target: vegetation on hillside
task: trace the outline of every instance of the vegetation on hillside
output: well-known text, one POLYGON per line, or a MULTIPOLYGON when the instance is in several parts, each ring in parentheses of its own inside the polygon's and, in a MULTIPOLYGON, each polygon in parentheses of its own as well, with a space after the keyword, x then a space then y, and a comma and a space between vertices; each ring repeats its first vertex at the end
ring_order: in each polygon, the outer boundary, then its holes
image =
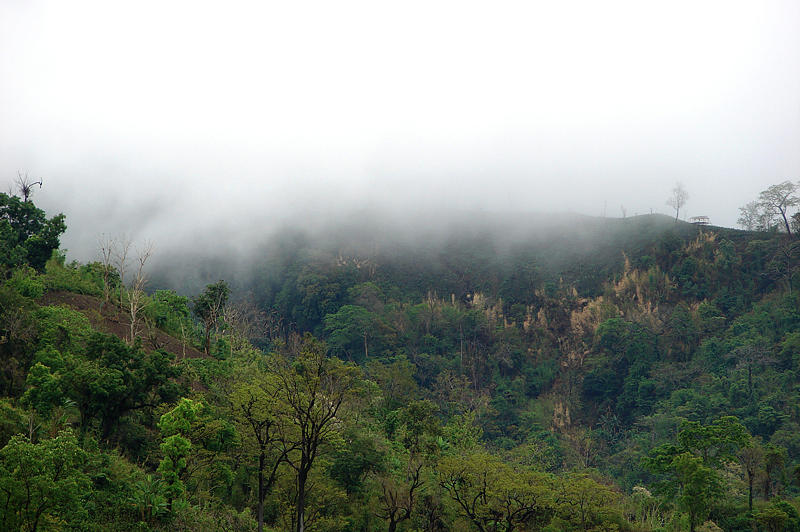
POLYGON ((655 215, 608 221, 575 218, 554 229, 534 231, 513 221, 468 225, 423 243, 379 238, 379 232, 343 228, 319 238, 292 231, 279 236, 246 277, 211 283, 188 298, 170 290, 147 291, 143 255, 127 258, 130 244, 106 240, 98 263, 67 264, 57 245, 65 226, 61 215, 49 219, 27 199, 0 194, 0 530, 30 530, 559 531, 800 530, 800 297, 796 285, 798 250, 791 221, 762 200, 753 210, 766 225, 747 231, 694 226, 655 215))

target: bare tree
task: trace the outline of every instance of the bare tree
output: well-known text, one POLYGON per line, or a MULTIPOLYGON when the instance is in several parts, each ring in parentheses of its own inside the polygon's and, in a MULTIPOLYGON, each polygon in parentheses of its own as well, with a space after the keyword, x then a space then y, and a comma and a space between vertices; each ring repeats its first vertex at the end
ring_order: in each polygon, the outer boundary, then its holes
POLYGON ((739 207, 740 215, 737 222, 744 230, 752 231, 766 231, 769 225, 767 219, 762 211, 761 206, 758 201, 752 201, 743 207, 739 207))
POLYGON ((226 325, 230 343, 231 350, 241 348, 247 345, 263 335, 266 328, 266 316, 264 312, 259 310, 251 298, 247 298, 231 304, 226 305, 222 310, 222 320, 226 325))
POLYGON ((40 189, 42 185, 42 180, 35 181, 27 175, 27 171, 23 176, 21 172, 18 171, 17 177, 15 180, 15 184, 19 193, 25 202, 29 201, 30 196, 33 194, 33 190, 34 185, 39 185, 40 189))
POLYGON ((770 221, 775 217, 781 216, 787 233, 792 235, 787 213, 790 208, 800 204, 800 198, 796 194, 798 186, 790 181, 785 181, 782 183, 771 186, 760 193, 758 203, 765 218, 770 221))
POLYGON ((113 259, 114 265, 119 273, 120 279, 118 290, 118 308, 124 308, 125 304, 124 298, 125 292, 125 280, 128 264, 128 257, 132 243, 130 239, 123 234, 116 243, 117 244, 113 252, 113 259))
POLYGON ((676 210, 676 222, 678 219, 680 210, 685 204, 689 197, 688 193, 685 189, 682 183, 678 182, 672 190, 671 196, 667 200, 666 204, 670 206, 676 210))
POLYGON ((129 340, 132 344, 138 333, 139 314, 145 305, 145 292, 144 290, 147 280, 144 270, 145 265, 152 254, 154 246, 152 242, 146 241, 141 249, 137 249, 136 266, 134 277, 128 290, 128 307, 130 315, 130 338, 129 340))
POLYGON ((111 280, 111 276, 113 269, 113 263, 116 252, 117 241, 112 237, 101 234, 98 240, 98 244, 100 249, 102 269, 103 291, 103 302, 100 309, 102 314, 103 307, 110 302, 112 289, 111 280))

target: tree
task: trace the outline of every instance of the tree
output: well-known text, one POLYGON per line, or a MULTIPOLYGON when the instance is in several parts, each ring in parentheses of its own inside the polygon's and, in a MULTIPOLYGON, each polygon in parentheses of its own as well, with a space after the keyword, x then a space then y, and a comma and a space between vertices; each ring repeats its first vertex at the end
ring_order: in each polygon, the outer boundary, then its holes
POLYGON ((657 491, 668 499, 677 503, 679 509, 684 511, 688 514, 690 523, 690 531, 694 532, 697 525, 703 522, 713 506, 722 495, 724 491, 719 475, 712 468, 705 465, 703 459, 688 451, 681 452, 680 448, 673 445, 664 445, 651 451, 650 456, 647 460, 648 467, 654 473, 666 475, 666 479, 659 482, 656 486, 657 491))
POLYGON ((172 364, 174 356, 160 350, 147 353, 138 345, 129 346, 117 337, 95 332, 89 339, 85 356, 68 356, 65 370, 61 380, 65 395, 76 402, 81 414, 81 428, 87 430, 93 419, 99 419, 103 437, 108 439, 121 417, 135 410, 155 407, 164 402, 176 400, 179 391, 178 385, 172 380, 180 374, 180 369, 172 364))
POLYGON ((678 219, 680 209, 684 206, 689 197, 688 193, 685 189, 682 183, 679 182, 673 187, 671 195, 667 200, 666 204, 672 207, 676 212, 676 222, 678 219))
POLYGON ((710 425, 702 425, 697 422, 685 422, 678 435, 678 439, 682 450, 688 451, 700 456, 703 462, 715 467, 734 460, 739 449, 749 441, 749 434, 744 426, 733 416, 725 416, 715 421, 710 425))
POLYGON ((789 520, 788 514, 776 505, 773 504, 755 513, 754 517, 759 524, 768 532, 783 532, 787 530, 786 526, 789 520))
POLYGON ((773 496, 776 490, 778 480, 776 477, 782 472, 787 460, 787 453, 786 449, 780 446, 771 444, 764 445, 764 462, 763 475, 761 479, 763 484, 762 488, 765 499, 773 496))
POLYGON ((119 280, 118 275, 113 266, 113 262, 116 254, 116 240, 110 236, 102 235, 97 239, 101 257, 101 271, 103 286, 103 302, 100 308, 101 314, 104 306, 110 302, 113 287, 119 280))
POLYGON ((790 294, 792 293, 793 285, 793 279, 800 268, 800 264, 798 264, 800 257, 800 241, 789 239, 783 241, 778 245, 772 258, 766 265, 766 275, 772 279, 785 281, 790 294))
POLYGON ((50 530, 66 528, 80 529, 80 522, 86 515, 82 499, 92 485, 84 470, 88 456, 78 445, 75 437, 70 431, 63 431, 54 438, 34 443, 19 435, 12 437, 8 444, 0 451, 0 497, 5 505, 0 512, 0 529, 34 532, 41 527, 50 530))
POLYGON ((776 185, 772 185, 760 193, 758 202, 764 217, 764 219, 768 221, 767 225, 771 225, 771 221, 776 217, 780 216, 783 222, 785 229, 788 234, 792 234, 788 216, 788 210, 800 203, 800 197, 796 196, 797 189, 797 185, 789 181, 785 181, 776 185))
POLYGON ((326 315, 324 319, 325 331, 328 335, 328 342, 333 352, 345 354, 350 359, 359 358, 354 356, 359 350, 363 350, 365 360, 369 358, 368 340, 371 334, 377 327, 377 316, 363 307, 352 305, 344 305, 336 313, 326 315))
POLYGON ((557 500, 559 517, 582 531, 612 529, 608 525, 620 517, 614 510, 614 504, 620 499, 620 495, 611 488, 596 481, 587 474, 583 473, 573 473, 560 480, 557 500))
POLYGON ((748 508, 751 512, 753 508, 753 489, 756 476, 762 466, 764 457, 764 453, 760 443, 757 439, 751 438, 747 445, 740 449, 738 455, 740 463, 747 477, 748 491, 748 508))
POLYGON ((739 208, 740 214, 737 223, 746 230, 751 231, 764 231, 768 230, 768 223, 761 209, 761 205, 756 201, 752 201, 743 207, 739 208))
POLYGON ((33 193, 34 189, 34 185, 39 185, 40 189, 42 186, 42 180, 34 181, 28 176, 27 171, 24 176, 19 171, 14 181, 18 191, 22 196, 24 202, 28 202, 30 197, 33 193))
POLYGON ((204 328, 204 349, 206 354, 210 354, 210 339, 212 331, 217 328, 222 317, 230 294, 230 289, 224 279, 215 283, 207 285, 203 293, 196 297, 193 302, 194 304, 193 313, 202 321, 204 328))
POLYGON ((184 397, 176 407, 161 416, 158 426, 164 437, 164 441, 159 445, 164 457, 159 464, 157 471, 161 474, 166 486, 167 502, 168 510, 172 510, 174 500, 179 499, 185 491, 185 486, 182 478, 187 468, 187 459, 192 448, 191 442, 188 435, 202 407, 201 403, 184 397))
POLYGON ((58 249, 60 236, 66 229, 65 218, 63 214, 47 219, 44 212, 29 201, 24 201, 17 197, 0 193, 0 265, 10 267, 28 264, 38 271, 42 271, 47 261, 51 258, 53 250, 58 249))
POLYGON ((130 252, 130 248, 132 243, 131 239, 124 235, 114 244, 113 253, 113 258, 114 264, 119 274, 118 297, 118 308, 124 308, 124 299, 125 277, 128 266, 128 256, 130 252))
POLYGON ((144 307, 146 302, 145 294, 144 290, 147 280, 144 270, 145 265, 152 254, 153 250, 153 244, 147 241, 142 249, 137 250, 137 264, 134 277, 128 290, 128 305, 130 320, 130 332, 129 341, 132 345, 135 337, 138 335, 138 328, 139 314, 144 307))
POLYGON ((424 468, 428 465, 435 465, 438 452, 437 438, 441 435, 441 429, 436 414, 438 409, 434 403, 426 400, 410 402, 407 406, 390 413, 387 417, 387 429, 391 432, 390 436, 398 440, 401 446, 388 462, 390 466, 375 477, 381 489, 378 495, 379 509, 377 515, 387 521, 389 532, 394 532, 400 523, 410 518, 424 488, 424 468))
POLYGON ((249 377, 237 385, 231 395, 232 417, 242 439, 243 452, 247 455, 257 457, 258 485, 257 518, 259 532, 263 531, 264 517, 264 500, 275 483, 280 465, 285 463, 290 452, 297 450, 297 443, 286 433, 286 420, 280 409, 279 396, 279 381, 275 376, 255 368, 249 368, 249 377))
POLYGON ((753 382, 753 372, 754 368, 766 366, 774 363, 775 360, 764 346, 756 343, 748 343, 735 349, 726 357, 736 361, 736 369, 746 369, 748 380, 748 390, 751 401, 755 404, 753 382))
POLYGON ((424 483, 422 475, 424 464, 422 460, 414 458, 413 455, 406 454, 402 473, 393 475, 390 471, 379 477, 380 491, 378 495, 379 503, 379 509, 376 515, 388 522, 388 532, 395 532, 399 524, 411 517, 421 489, 424 483))
POLYGON ((516 529, 539 529, 550 521, 555 510, 554 492, 549 485, 552 481, 547 474, 523 470, 515 470, 498 458, 485 452, 478 452, 463 456, 451 456, 442 460, 438 468, 440 485, 456 503, 461 514, 472 522, 480 532, 512 532, 516 529))
POLYGON ((702 425, 696 422, 686 422, 678 435, 678 444, 666 444, 653 449, 644 463, 649 470, 663 477, 657 484, 657 490, 668 499, 677 502, 678 508, 688 513, 690 524, 690 531, 693 532, 698 524, 702 523, 716 502, 724 492, 722 481, 716 469, 726 463, 736 461, 739 450, 749 441, 749 435, 744 427, 735 417, 728 416, 719 419, 710 425, 702 425))
POLYGON ((340 410, 348 400, 360 394, 361 372, 357 366, 326 356, 326 348, 324 344, 307 334, 288 354, 275 353, 272 360, 273 370, 278 380, 279 398, 286 413, 286 422, 292 426, 296 441, 296 450, 288 454, 287 463, 296 471, 295 532, 305 532, 306 503, 309 489, 309 475, 323 447, 338 439, 338 430, 341 420, 338 416, 340 410))
POLYGON ((376 360, 372 360, 366 364, 366 371, 369 378, 378 384, 382 391, 383 404, 388 410, 392 410, 418 396, 418 386, 414 377, 417 367, 402 355, 397 355, 389 362, 383 362, 376 360))
POLYGON ((28 367, 41 324, 35 313, 35 304, 6 283, 0 287, 0 392, 5 396, 21 393, 21 389, 24 382, 26 368, 28 367))

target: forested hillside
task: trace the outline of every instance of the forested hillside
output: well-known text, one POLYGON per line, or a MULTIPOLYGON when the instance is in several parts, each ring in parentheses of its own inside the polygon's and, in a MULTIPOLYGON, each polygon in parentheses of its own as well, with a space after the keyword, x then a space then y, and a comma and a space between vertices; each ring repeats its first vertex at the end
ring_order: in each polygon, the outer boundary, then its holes
POLYGON ((105 238, 94 263, 66 263, 58 241, 66 226, 63 216, 48 217, 29 200, 0 193, 0 530, 41 530, 552 531, 800 531, 800 296, 796 282, 800 246, 793 234, 765 225, 746 231, 687 224, 658 214, 611 220, 576 216, 484 215, 462 214, 406 230, 373 214, 319 229, 287 228, 253 244, 245 257, 219 259, 164 251, 160 270, 149 271, 151 247, 105 238))

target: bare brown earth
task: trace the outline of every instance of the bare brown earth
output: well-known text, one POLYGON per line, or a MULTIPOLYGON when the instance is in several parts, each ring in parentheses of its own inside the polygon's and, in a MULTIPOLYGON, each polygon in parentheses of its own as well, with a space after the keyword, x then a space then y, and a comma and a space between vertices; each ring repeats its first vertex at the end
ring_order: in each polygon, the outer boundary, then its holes
MULTIPOLYGON (((102 301, 98 297, 62 291, 52 291, 46 293, 39 301, 40 305, 64 306, 80 312, 85 315, 96 330, 117 336, 125 341, 130 333, 130 313, 111 303, 105 305, 101 312, 102 301)), ((174 354, 179 358, 208 358, 206 354, 193 347, 189 342, 185 343, 157 328, 147 328, 143 322, 139 328, 139 334, 142 339, 142 347, 149 352, 158 349, 163 349, 174 354)))

